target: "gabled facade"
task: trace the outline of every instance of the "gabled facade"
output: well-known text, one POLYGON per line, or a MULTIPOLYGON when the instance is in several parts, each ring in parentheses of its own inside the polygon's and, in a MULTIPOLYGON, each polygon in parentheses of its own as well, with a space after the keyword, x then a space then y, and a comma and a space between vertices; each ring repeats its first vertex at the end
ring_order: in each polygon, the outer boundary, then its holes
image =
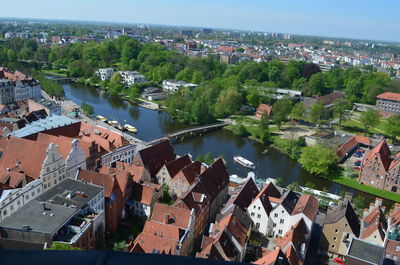
POLYGON ((340 202, 338 206, 329 212, 328 213, 325 219, 322 233, 319 246, 323 253, 327 253, 331 256, 339 256, 343 257, 347 254, 347 250, 352 239, 354 238, 358 238, 360 234, 360 222, 350 202, 346 200, 340 202))
POLYGON ((189 155, 184 155, 163 165, 156 175, 157 183, 162 184, 166 184, 170 186, 171 179, 181 170, 188 165, 192 163, 191 159, 190 159, 189 155))
POLYGON ((200 162, 196 161, 186 166, 182 169, 171 179, 169 184, 170 190, 171 195, 178 197, 181 197, 183 193, 184 194, 200 175, 201 174, 202 166, 200 162))
POLYGON ((391 154, 389 147, 384 139, 380 142, 367 154, 362 163, 360 174, 358 180, 359 183, 394 192, 400 192, 400 161, 398 156, 394 157, 391 154))

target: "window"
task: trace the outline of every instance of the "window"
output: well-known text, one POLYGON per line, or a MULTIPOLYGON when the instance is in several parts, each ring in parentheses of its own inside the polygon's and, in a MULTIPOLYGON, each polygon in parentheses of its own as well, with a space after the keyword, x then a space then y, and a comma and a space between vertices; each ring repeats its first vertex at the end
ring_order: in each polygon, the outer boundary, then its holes
POLYGON ((400 251, 400 245, 398 245, 395 247, 395 251, 398 252, 400 251))
POLYGON ((275 228, 276 227, 276 223, 273 223, 273 228, 275 228))
POLYGON ((260 223, 256 223, 256 228, 259 229, 260 227, 260 223))
POLYGON ((14 210, 14 205, 11 205, 10 208, 11 211, 14 210))
POLYGON ((280 224, 283 224, 284 223, 284 219, 280 219, 280 224))
POLYGON ((338 229, 335 229, 335 233, 338 233, 339 232, 338 229))
POLYGON ((281 235, 282 234, 282 230, 278 230, 278 234, 281 235))
POLYGON ((18 207, 20 205, 20 201, 18 199, 17 203, 18 207))
POLYGON ((276 212, 274 215, 275 218, 279 216, 278 215, 276 212))
POLYGON ((333 237, 333 241, 336 241, 338 239, 335 237, 333 237))
POLYGON ((258 214, 257 217, 259 220, 261 218, 261 214, 258 214))
POLYGON ((335 247, 335 245, 331 245, 331 248, 334 249, 335 247))
POLYGON ((254 217, 255 213, 253 212, 251 212, 251 216, 254 217))
POLYGON ((260 210, 260 207, 258 207, 258 210, 260 210))

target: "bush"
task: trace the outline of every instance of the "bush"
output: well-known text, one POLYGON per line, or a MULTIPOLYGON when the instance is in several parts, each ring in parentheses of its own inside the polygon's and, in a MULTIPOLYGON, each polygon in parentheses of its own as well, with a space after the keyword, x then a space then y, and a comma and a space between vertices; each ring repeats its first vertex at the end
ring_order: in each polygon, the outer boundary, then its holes
POLYGON ((233 130, 234 135, 242 137, 246 137, 249 136, 249 132, 248 131, 244 125, 237 125, 239 126, 235 126, 233 130))

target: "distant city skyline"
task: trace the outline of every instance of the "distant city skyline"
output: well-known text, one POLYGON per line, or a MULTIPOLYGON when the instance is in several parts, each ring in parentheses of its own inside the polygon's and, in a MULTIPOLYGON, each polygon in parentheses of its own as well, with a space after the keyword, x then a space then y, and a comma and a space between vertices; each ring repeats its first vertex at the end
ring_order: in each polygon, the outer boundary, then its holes
POLYGON ((111 2, 103 0, 71 0, 67 2, 44 0, 33 1, 27 0, 18 0, 18 6, 9 1, 2 4, 3 17, 15 18, 50 19, 63 20, 94 21, 116 23, 133 23, 156 24, 173 26, 200 27, 283 33, 341 38, 349 38, 400 42, 400 34, 399 21, 397 12, 400 8, 400 0, 383 0, 379 1, 365 0, 355 0, 349 1, 341 0, 331 1, 309 0, 300 1, 292 0, 281 1, 259 0, 246 1, 234 0, 219 0, 215 1, 207 0, 193 2, 191 1, 175 0, 165 1, 159 0, 143 1, 115 0, 111 2))

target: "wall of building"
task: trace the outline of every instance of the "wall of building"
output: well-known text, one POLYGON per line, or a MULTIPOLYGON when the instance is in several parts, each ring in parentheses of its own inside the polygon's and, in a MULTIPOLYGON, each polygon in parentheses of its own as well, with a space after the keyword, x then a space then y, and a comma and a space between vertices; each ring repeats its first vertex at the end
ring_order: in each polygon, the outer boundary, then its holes
POLYGON ((86 156, 84 152, 79 146, 79 141, 78 139, 74 139, 71 143, 71 150, 66 160, 66 177, 73 178, 75 178, 77 170, 80 168, 81 169, 86 170, 86 156))
POLYGON ((268 224, 269 226, 268 230, 270 231, 270 235, 273 236, 283 236, 290 229, 291 225, 290 219, 290 215, 282 205, 278 205, 277 207, 273 209, 270 213, 269 222, 268 224))
POLYGON ((251 203, 247 209, 247 213, 248 215, 252 220, 254 225, 253 226, 253 230, 258 232, 264 235, 268 235, 268 216, 263 205, 262 204, 260 199, 257 199, 251 203))

